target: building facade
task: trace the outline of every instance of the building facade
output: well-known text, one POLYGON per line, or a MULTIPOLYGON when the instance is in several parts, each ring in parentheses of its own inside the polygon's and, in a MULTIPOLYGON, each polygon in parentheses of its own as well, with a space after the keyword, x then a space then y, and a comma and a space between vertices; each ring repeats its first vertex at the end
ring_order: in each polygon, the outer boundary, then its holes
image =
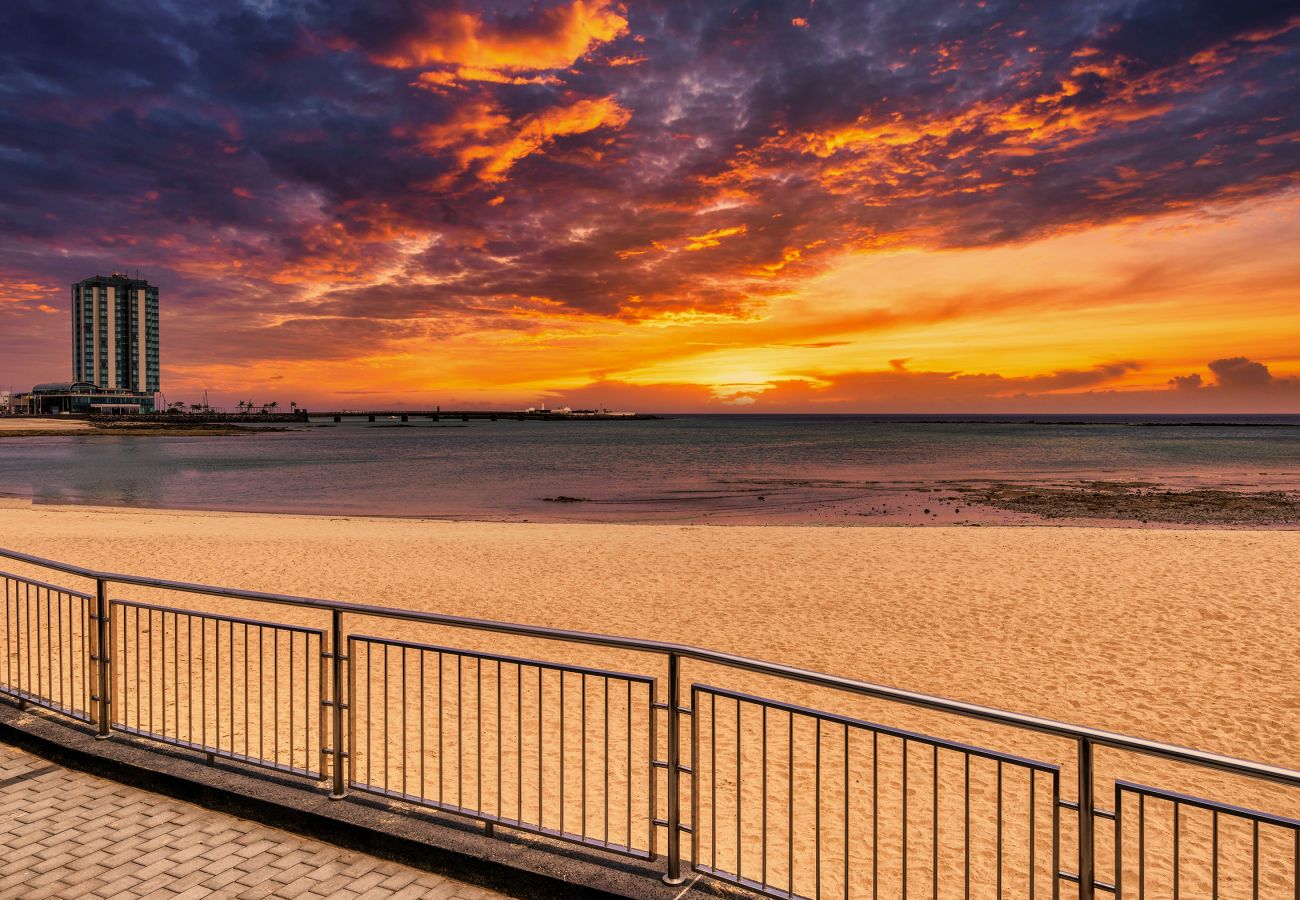
POLYGON ((137 391, 103 389, 92 383, 85 382, 38 384, 29 392, 18 394, 12 403, 17 413, 34 416, 77 415, 99 416, 148 413, 154 411, 153 395, 137 391))
POLYGON ((141 279, 115 273, 108 276, 95 276, 72 284, 72 314, 73 382, 93 385, 107 391, 127 391, 151 395, 160 390, 158 288, 141 279))

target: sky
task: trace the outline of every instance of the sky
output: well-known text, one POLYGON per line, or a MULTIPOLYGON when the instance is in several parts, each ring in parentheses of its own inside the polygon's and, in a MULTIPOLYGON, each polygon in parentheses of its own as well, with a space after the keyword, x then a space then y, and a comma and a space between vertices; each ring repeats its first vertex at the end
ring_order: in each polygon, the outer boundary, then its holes
POLYGON ((0 6, 0 389, 71 377, 69 283, 115 270, 139 273, 161 287, 162 386, 168 401, 265 402, 327 408, 586 406, 666 412, 1300 412, 1300 3, 1205 0, 1083 0, 1067 3, 935 0, 740 2, 277 0, 10 0, 0 6))

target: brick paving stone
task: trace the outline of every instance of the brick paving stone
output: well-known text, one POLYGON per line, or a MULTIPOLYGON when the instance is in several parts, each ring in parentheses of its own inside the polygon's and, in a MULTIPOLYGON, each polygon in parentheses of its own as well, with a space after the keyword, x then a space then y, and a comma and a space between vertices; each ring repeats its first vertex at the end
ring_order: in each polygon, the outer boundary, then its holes
MULTIPOLYGON (((503 896, 419 871, 74 771, 57 768, 0 789, 0 873, 0 900, 91 897, 172 900, 239 897, 245 900, 280 897, 394 900, 423 897, 489 899, 503 896)), ((0 780, 46 768, 47 761, 0 743, 0 780)))

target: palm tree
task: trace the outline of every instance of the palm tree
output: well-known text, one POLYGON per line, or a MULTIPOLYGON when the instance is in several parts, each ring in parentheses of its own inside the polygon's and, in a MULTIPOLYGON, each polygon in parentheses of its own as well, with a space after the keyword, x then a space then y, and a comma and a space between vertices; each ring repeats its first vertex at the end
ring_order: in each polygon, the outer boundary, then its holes
POLYGON ((273 414, 278 408, 278 401, 273 401, 268 404, 268 407, 273 414))

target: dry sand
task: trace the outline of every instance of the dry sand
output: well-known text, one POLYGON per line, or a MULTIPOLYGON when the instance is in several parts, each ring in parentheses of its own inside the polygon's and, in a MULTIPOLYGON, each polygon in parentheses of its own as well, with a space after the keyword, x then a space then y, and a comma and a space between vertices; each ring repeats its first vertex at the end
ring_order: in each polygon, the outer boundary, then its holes
POLYGON ((81 420, 49 418, 7 417, 0 417, 0 435, 11 432, 34 433, 89 431, 94 429, 89 422, 81 420))
MULTIPOLYGON (((877 528, 534 525, 36 506, 0 501, 0 546, 108 570, 689 643, 968 701, 1278 764, 1300 767, 1300 706, 1296 580, 1300 532, 1059 528, 877 528)), ((1070 743, 688 664, 683 677, 1062 764, 1063 796, 1074 797, 1070 743)), ((1098 805, 1113 805, 1111 778, 1117 776, 1293 816, 1300 814, 1300 794, 1106 751, 1099 753, 1098 805)), ((367 622, 349 630, 645 673, 662 681, 662 666, 652 658, 478 634, 367 622)), ((713 764, 701 762, 701 818, 717 815, 718 867, 735 868, 735 715, 718 704, 718 807, 711 802, 713 764)), ((508 747, 517 708, 535 702, 535 689, 512 687, 507 669, 499 707, 491 664, 484 689, 470 688, 462 703, 479 705, 486 729, 500 708, 506 722, 501 813, 511 815, 517 783, 508 770, 524 761, 508 747)), ((909 823, 929 822, 931 780, 943 781, 942 820, 958 815, 948 804, 962 777, 942 757, 937 777, 928 748, 913 744, 909 823)), ((761 800, 756 720, 747 711, 742 748, 746 877, 762 864, 752 837, 761 800)), ((114 596, 321 626, 323 618, 188 595, 165 597, 123 587, 114 596)), ((823 836, 826 895, 844 896, 835 881, 845 850, 833 815, 823 836)), ((825 791, 843 796, 842 730, 825 738, 825 791)), ((791 776, 811 792, 813 769, 799 754, 793 768, 782 755, 768 772, 774 784, 791 776)), ((910 849, 915 890, 925 885, 932 846, 924 828, 910 849)), ((850 769, 857 796, 870 787, 871 758, 855 735, 850 769)), ((950 870, 962 853, 960 829, 943 828, 941 870, 950 870)), ((899 790, 899 750, 881 745, 882 785, 899 790)), ((357 699, 357 710, 415 715, 409 702, 357 699)), ((813 876, 806 833, 796 841, 801 894, 813 876)), ((1183 834, 1183 854, 1204 855, 1203 832, 1183 834)), ((600 703, 571 699, 568 729, 586 706, 599 718, 600 703)), ((1098 829, 1104 878, 1112 832, 1104 822, 1098 829)), ((1027 808, 1026 779, 1017 781, 1006 803, 1027 808)), ((391 747, 368 759, 414 768, 391 747)), ((1264 886, 1290 891, 1294 877, 1288 867, 1264 886)), ((615 777, 609 793, 617 807, 626 801, 626 780, 615 777)), ((993 774, 986 769, 971 782, 987 801, 993 774)), ((986 873, 994 850, 987 840, 973 852, 986 873)), ((1197 893, 1204 871, 1184 872, 1183 890, 1197 893)), ((780 748, 789 727, 774 719, 768 740, 780 748)), ((785 885, 786 862, 772 859, 768 877, 785 885)), ((1051 882, 1041 846, 1036 861, 1042 891, 1051 882)), ((1157 820, 1148 838, 1148 852, 1170 829, 1157 820)), ((772 823, 768 833, 774 846, 784 846, 784 824, 772 823)), ((586 814, 589 834, 605 825, 599 809, 586 814)), ((427 774, 413 793, 437 791, 436 775, 427 774)), ((1067 868, 1074 828, 1062 823, 1067 868)), ((483 753, 494 781, 494 735, 483 753)), ((710 826, 702 840, 706 862, 713 852, 710 826)), ((851 854, 855 867, 868 864, 859 846, 851 854)), ((1046 820, 1039 784, 1037 830, 1046 820)), ((615 724, 610 733, 616 745, 627 735, 615 724)), ((852 808, 855 834, 866 812, 852 808)), ((975 827, 990 820, 986 802, 975 827)), ((484 809, 497 802, 489 784, 484 809)), ((477 747, 463 746, 477 766, 477 747)), ((628 833, 614 821, 614 839, 628 833)), ((882 815, 897 813, 882 799, 882 815)))

